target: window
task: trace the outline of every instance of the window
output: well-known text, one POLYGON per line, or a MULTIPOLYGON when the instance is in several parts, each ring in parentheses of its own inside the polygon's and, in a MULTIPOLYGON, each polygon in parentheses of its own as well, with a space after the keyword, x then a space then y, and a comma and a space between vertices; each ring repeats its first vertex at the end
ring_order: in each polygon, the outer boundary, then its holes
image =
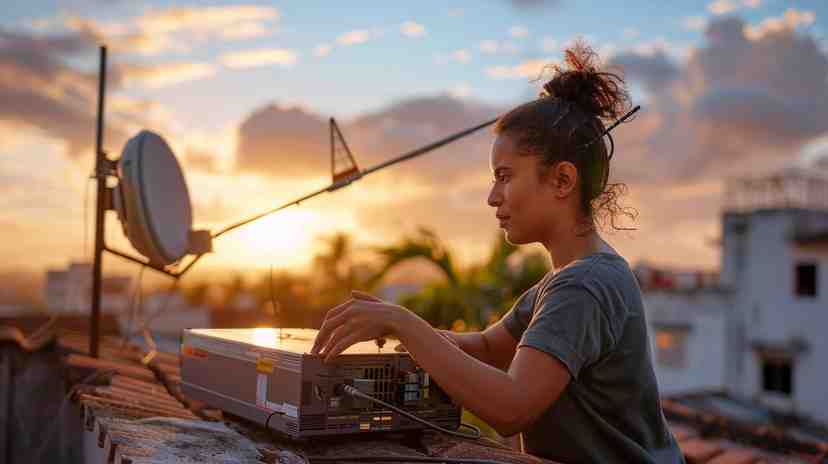
POLYGON ((656 361, 659 365, 671 367, 686 367, 686 341, 687 329, 665 328, 658 328, 656 331, 656 361))
POLYGON ((816 263, 797 263, 795 270, 795 291, 797 296, 804 297, 817 297, 817 272, 818 268, 816 263))
POLYGON ((793 366, 791 360, 767 359, 762 360, 762 384, 764 392, 772 392, 779 393, 790 396, 792 392, 792 372, 793 366))

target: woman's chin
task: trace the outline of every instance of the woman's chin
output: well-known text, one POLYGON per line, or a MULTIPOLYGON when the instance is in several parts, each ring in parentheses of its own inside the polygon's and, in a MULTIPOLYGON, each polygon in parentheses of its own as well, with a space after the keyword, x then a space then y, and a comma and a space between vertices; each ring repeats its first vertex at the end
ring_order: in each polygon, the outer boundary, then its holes
POLYGON ((504 229, 504 233, 506 242, 512 245, 521 245, 527 242, 521 240, 520 236, 513 231, 507 228, 508 229, 504 229))

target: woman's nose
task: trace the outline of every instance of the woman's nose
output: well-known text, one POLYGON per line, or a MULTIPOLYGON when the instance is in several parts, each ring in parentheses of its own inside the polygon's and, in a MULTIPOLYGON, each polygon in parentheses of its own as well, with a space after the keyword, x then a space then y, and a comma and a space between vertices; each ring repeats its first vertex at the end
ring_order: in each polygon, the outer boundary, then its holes
POLYGON ((502 195, 499 191, 498 184, 494 184, 491 189, 487 201, 489 206, 494 207, 499 207, 502 203, 502 195))

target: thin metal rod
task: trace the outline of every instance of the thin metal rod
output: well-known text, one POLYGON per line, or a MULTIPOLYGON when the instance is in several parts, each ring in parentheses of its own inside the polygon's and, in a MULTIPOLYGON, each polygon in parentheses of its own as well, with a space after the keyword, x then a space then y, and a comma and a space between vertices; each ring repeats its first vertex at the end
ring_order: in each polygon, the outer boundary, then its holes
POLYGON ((274 213, 291 206, 299 204, 316 196, 326 192, 330 192, 346 186, 353 182, 367 175, 390 166, 427 153, 468 135, 496 122, 497 118, 491 120, 452 135, 377 165, 360 172, 356 177, 333 183, 329 186, 282 205, 226 227, 213 235, 212 237, 216 238, 230 231, 268 215, 274 213))
POLYGON ((144 259, 137 258, 120 251, 104 245, 104 251, 105 251, 122 258, 163 273, 174 277, 175 275, 171 273, 162 267, 156 265, 144 259))
POLYGON ((95 246, 93 268, 92 303, 90 318, 89 355, 94 358, 98 358, 99 337, 100 305, 102 281, 102 262, 104 246, 106 195, 107 170, 105 153, 102 148, 103 141, 104 105, 106 74, 106 46, 100 46, 100 58, 97 119, 95 154, 95 174, 97 181, 96 216, 95 246))
POLYGON ((396 158, 377 165, 362 172, 363 176, 400 162, 419 156, 470 134, 488 126, 496 122, 499 118, 496 118, 483 123, 427 145, 423 147, 404 154, 396 158))

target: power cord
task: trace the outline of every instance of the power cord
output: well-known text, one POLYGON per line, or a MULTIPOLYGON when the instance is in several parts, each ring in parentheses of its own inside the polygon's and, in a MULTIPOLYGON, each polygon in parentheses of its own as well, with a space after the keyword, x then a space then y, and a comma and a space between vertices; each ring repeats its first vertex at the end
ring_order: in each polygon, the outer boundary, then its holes
MULTIPOLYGON (((316 456, 302 454, 305 461, 310 464, 317 462, 363 462, 367 463, 380 462, 411 462, 457 464, 504 464, 497 461, 485 459, 441 457, 433 457, 417 455, 388 455, 384 456, 372 455, 316 456)), ((450 430, 432 423, 386 402, 368 395, 349 385, 340 385, 342 393, 370 401, 392 410, 408 418, 439 432, 458 437, 467 439, 488 441, 501 449, 510 449, 502 444, 482 436, 479 428, 471 424, 461 423, 460 425, 473 430, 474 434, 470 435, 450 430)), ((275 411, 270 414, 265 422, 265 428, 270 432, 269 423, 272 417, 277 414, 283 414, 279 411, 275 411)))

